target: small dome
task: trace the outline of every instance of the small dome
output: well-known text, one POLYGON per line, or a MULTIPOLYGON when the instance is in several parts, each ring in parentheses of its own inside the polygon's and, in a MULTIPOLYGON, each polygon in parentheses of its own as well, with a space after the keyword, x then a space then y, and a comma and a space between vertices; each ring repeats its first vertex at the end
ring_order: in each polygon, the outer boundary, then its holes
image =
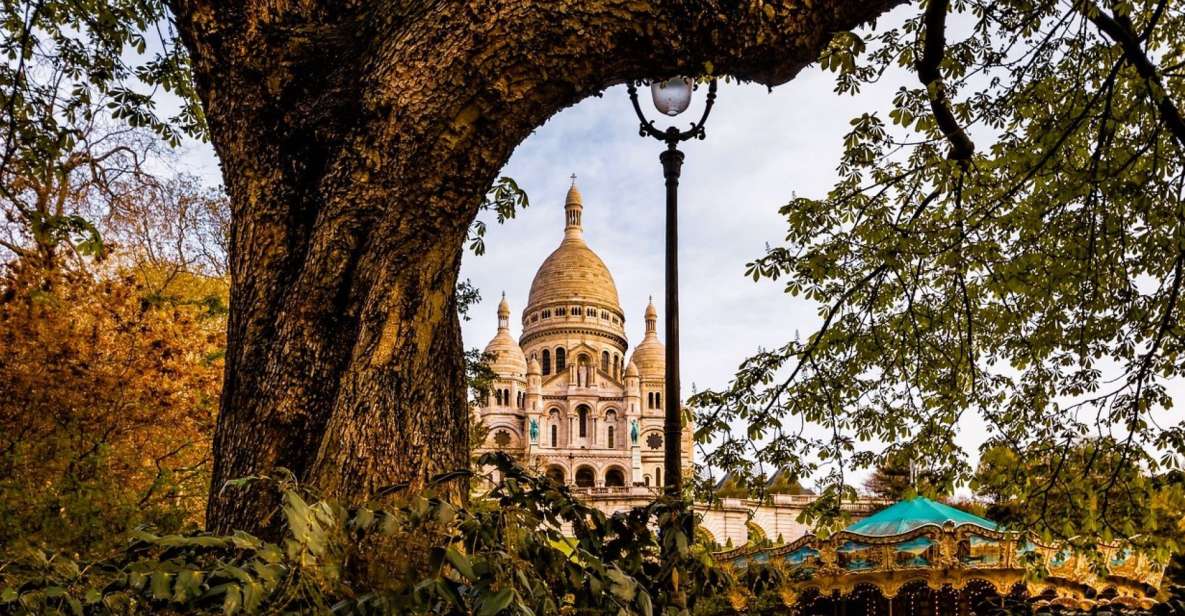
POLYGON ((527 372, 527 362, 523 352, 517 343, 509 334, 507 330, 501 329, 486 347, 484 352, 497 356, 491 361, 490 368, 500 376, 509 377, 523 377, 527 372))
POLYGON ((647 335, 645 339, 636 347, 630 359, 630 363, 636 366, 641 376, 650 379, 662 379, 665 375, 665 345, 653 335, 647 335))
POLYGON ((658 339, 656 329, 657 313, 652 300, 645 310, 646 331, 644 339, 635 349, 630 359, 630 364, 635 364, 642 377, 650 379, 659 379, 665 377, 665 345, 658 339))
POLYGON ((508 319, 510 312, 509 305, 504 294, 498 308, 498 332, 486 347, 484 353, 496 356, 491 361, 490 368, 501 377, 523 377, 527 370, 527 364, 525 356, 519 345, 510 335, 509 330, 508 319))
POLYGON ((639 371, 637 365, 631 360, 628 365, 625 372, 625 377, 631 377, 635 378, 639 377, 639 371))
POLYGON ((573 205, 582 206, 582 196, 574 180, 565 198, 565 205, 573 205))
POLYGON ((532 357, 528 362, 528 366, 527 375, 541 375, 541 366, 539 361, 536 357, 532 357))

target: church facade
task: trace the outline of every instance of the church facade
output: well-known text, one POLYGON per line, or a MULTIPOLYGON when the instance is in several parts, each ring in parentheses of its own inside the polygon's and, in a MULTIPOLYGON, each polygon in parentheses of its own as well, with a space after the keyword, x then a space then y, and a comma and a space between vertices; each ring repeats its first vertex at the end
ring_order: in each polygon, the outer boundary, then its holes
MULTIPOLYGON (((626 314, 622 308, 612 274, 583 238, 581 195, 574 182, 565 199, 563 235, 559 245, 542 263, 536 273, 520 318, 521 334, 517 340, 511 335, 509 302, 504 296, 498 307, 498 331, 485 349, 495 376, 487 401, 475 409, 488 434, 483 449, 503 451, 558 480, 597 492, 632 492, 639 488, 663 486, 665 349, 657 334, 657 312, 652 302, 644 309, 645 335, 632 351, 625 332, 626 314)), ((691 472, 691 426, 685 426, 683 434, 684 474, 691 472)))

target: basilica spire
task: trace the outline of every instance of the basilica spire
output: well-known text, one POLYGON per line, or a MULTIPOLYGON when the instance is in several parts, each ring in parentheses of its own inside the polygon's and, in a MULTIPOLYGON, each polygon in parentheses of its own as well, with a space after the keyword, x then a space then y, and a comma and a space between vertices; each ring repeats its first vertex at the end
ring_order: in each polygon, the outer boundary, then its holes
POLYGON ((654 305, 652 295, 645 310, 645 330, 647 335, 656 334, 657 311, 654 305))
POLYGON ((501 300, 498 306, 497 314, 498 318, 498 330, 509 330, 510 306, 503 291, 501 300))
POLYGON ((566 197, 565 204, 565 239, 582 237, 581 217, 583 208, 582 203, 582 197, 576 185, 576 175, 572 174, 571 178, 572 182, 566 197))

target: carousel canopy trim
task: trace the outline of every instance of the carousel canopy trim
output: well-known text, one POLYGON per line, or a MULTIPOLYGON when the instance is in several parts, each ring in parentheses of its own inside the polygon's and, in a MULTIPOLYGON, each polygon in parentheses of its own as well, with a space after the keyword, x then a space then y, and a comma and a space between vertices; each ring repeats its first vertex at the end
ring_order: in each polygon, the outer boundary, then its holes
POLYGON ((949 523, 959 526, 970 524, 989 530, 997 530, 997 524, 989 520, 923 497, 917 497, 901 501, 849 526, 845 530, 850 533, 874 537, 884 537, 902 534, 926 525, 942 526, 949 523))

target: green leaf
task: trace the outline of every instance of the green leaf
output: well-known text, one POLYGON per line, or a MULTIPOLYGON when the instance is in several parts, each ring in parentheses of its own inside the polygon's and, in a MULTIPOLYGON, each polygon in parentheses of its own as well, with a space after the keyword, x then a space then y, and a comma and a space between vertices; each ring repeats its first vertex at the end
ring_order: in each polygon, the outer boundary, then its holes
POLYGON ((444 555, 446 560, 463 576, 470 581, 476 581, 478 577, 473 570, 472 566, 468 557, 460 552, 453 546, 449 546, 445 551, 444 555))
POLYGON ((478 612, 478 616, 494 616, 509 606, 514 597, 514 593, 512 589, 508 587, 503 589, 492 595, 485 595, 482 600, 478 612))
POLYGON ((165 600, 171 598, 171 586, 172 574, 162 571, 154 571, 150 577, 150 593, 153 598, 159 600, 165 600))
POLYGON ((242 596, 240 588, 237 584, 227 584, 222 606, 223 613, 229 616, 238 612, 242 607, 242 596))

